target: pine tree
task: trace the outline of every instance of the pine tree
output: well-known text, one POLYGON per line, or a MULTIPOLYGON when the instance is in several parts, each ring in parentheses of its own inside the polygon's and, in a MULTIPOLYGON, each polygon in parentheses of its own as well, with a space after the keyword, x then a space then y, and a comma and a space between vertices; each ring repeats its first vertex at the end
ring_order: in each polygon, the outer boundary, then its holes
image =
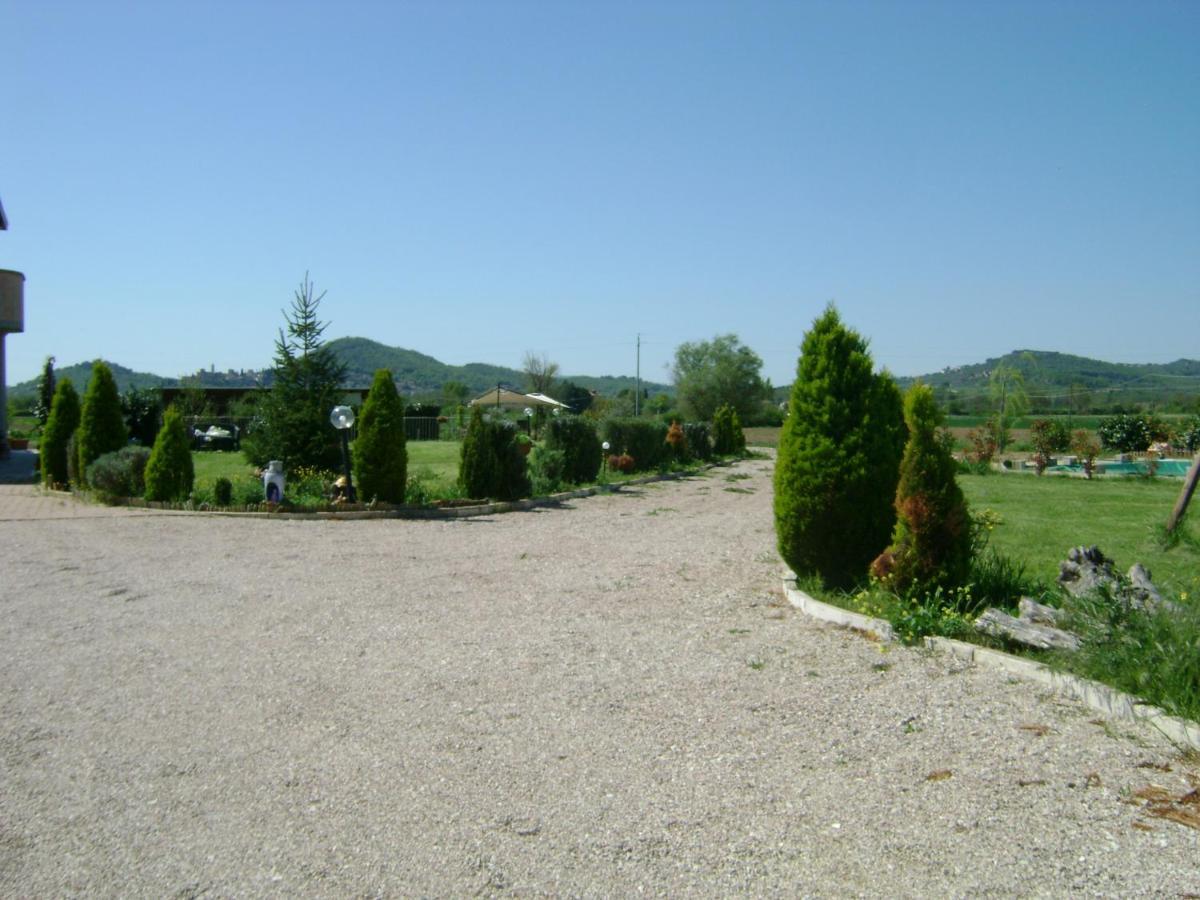
POLYGON ((282 328, 277 339, 271 390, 262 401, 259 420, 242 445, 250 461, 261 466, 272 460, 282 460, 286 469, 304 466, 335 471, 340 465, 340 438, 329 422, 329 413, 341 400, 345 367, 321 339, 327 324, 317 319, 319 305, 325 294, 314 297, 313 286, 306 273, 305 278, 295 293, 290 312, 285 311, 286 333, 282 328))
POLYGON ((80 400, 69 377, 64 377, 58 382, 51 405, 48 419, 39 444, 42 481, 47 488, 66 486, 69 481, 67 447, 71 437, 79 426, 81 415, 80 400))
POLYGON ((49 356, 45 361, 42 373, 38 382, 38 394, 33 411, 38 420, 43 429, 47 424, 56 390, 56 381, 54 369, 55 357, 49 356))
POLYGON ((781 433, 775 475, 775 523, 780 554, 798 575, 818 575, 828 584, 844 588, 865 577, 870 562, 886 547, 895 521, 893 506, 904 439, 900 394, 890 376, 875 373, 865 339, 844 324, 831 304, 804 337, 787 418, 781 433))
POLYGON ((189 439, 181 413, 172 405, 164 415, 163 423, 156 437, 145 471, 145 499, 153 501, 174 501, 187 499, 192 490, 194 479, 194 469, 189 439))
POLYGON ((83 399, 77 441, 79 475, 86 483, 86 468, 100 455, 121 449, 127 442, 128 436, 119 394, 114 376, 107 364, 98 360, 93 365, 90 380, 83 399))
POLYGON ((891 545, 873 564, 873 573, 895 590, 902 592, 962 585, 967 580, 971 557, 970 521, 966 502, 955 477, 956 465, 948 450, 938 439, 938 429, 943 420, 931 387, 918 383, 909 388, 904 401, 904 412, 908 433, 895 500, 898 515, 891 545))
POLYGON ((370 391, 358 418, 357 436, 353 448, 354 479, 359 497, 365 500, 375 499, 390 503, 402 504, 405 499, 407 475, 407 453, 403 405, 389 370, 381 369, 376 371, 370 391))

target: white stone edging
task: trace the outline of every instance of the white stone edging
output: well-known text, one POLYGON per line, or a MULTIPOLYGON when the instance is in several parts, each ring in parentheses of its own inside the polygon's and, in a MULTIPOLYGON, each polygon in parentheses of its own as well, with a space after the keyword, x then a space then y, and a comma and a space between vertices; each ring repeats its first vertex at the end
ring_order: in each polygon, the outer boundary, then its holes
POLYGON ((812 618, 860 631, 882 642, 890 642, 896 640, 891 624, 884 620, 856 613, 818 601, 799 589, 796 585, 794 577, 784 576, 784 589, 786 597, 793 606, 812 618))
MULTIPOLYGON (((1178 747, 1200 751, 1200 724, 1168 714, 1163 710, 1101 683, 1052 669, 1044 664, 1000 651, 942 637, 925 637, 924 642, 927 648, 952 655, 966 662, 985 668, 1002 671, 1079 700, 1092 709, 1119 720, 1148 723, 1178 747)), ((890 622, 849 611, 817 600, 797 588, 794 574, 788 573, 783 578, 785 594, 791 605, 811 618, 854 629, 886 643, 896 639, 890 622)))
POLYGON ((1079 700, 1092 709, 1118 720, 1147 723, 1178 746, 1200 752, 1200 724, 1167 714, 1164 710, 1101 683, 1055 670, 1044 664, 1000 651, 942 637, 925 637, 925 647, 948 653, 979 667, 1002 671, 1079 700))

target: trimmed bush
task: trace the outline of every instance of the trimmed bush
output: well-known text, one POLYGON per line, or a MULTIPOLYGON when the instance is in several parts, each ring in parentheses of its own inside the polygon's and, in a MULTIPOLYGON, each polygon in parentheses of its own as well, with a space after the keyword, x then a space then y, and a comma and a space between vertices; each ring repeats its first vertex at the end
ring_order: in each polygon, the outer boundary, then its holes
POLYGON ((635 470, 645 471, 658 469, 669 461, 669 448, 666 442, 667 426, 662 423, 649 420, 628 418, 606 420, 603 427, 604 438, 609 442, 612 454, 632 457, 635 470))
POLYGON ((575 484, 590 483, 596 479, 602 462, 601 442, 594 424, 589 420, 576 416, 559 416, 549 420, 545 435, 545 448, 560 451, 564 454, 562 478, 564 483, 575 484))
POLYGON ((126 446, 120 450, 104 454, 92 462, 87 471, 88 481, 93 490, 108 498, 120 498, 141 496, 144 490, 144 475, 151 452, 148 448, 140 446, 126 446))
POLYGON ((955 478, 956 464, 938 436, 942 415, 930 387, 917 382, 908 390, 904 403, 904 415, 908 433, 895 500, 897 518, 891 546, 878 557, 872 566, 872 573, 899 593, 954 588, 966 583, 971 565, 971 523, 965 499, 955 478))
POLYGON ((172 407, 167 410, 146 467, 145 478, 145 499, 152 501, 174 501, 187 499, 192 490, 194 479, 194 471, 189 438, 181 415, 176 408, 172 407))
POLYGON ((737 411, 731 406, 722 406, 714 412, 712 437, 714 453, 719 456, 737 455, 745 452, 745 438, 737 411))
POLYGON ((501 419, 494 419, 476 405, 463 442, 459 475, 459 486, 466 497, 477 499, 491 498, 502 500, 511 500, 527 496, 530 490, 525 458, 517 447, 515 424, 501 419))
POLYGON ((98 360, 93 365, 90 380, 83 399, 78 433, 77 448, 81 476, 86 477, 87 467, 101 455, 121 449, 127 443, 128 435, 116 382, 108 365, 98 360))
POLYGON ((900 395, 890 375, 875 374, 865 339, 842 323, 836 309, 830 306, 805 335, 789 405, 790 412, 781 433, 774 479, 774 515, 780 555, 799 576, 819 576, 829 585, 846 587, 865 577, 870 563, 888 544, 895 521, 894 501, 905 438, 900 395))
POLYGON ((564 451, 543 446, 534 446, 529 457, 529 473, 533 496, 544 496, 558 492, 562 488, 566 466, 566 455, 564 451))
POLYGON ((407 481, 407 451, 404 408, 389 370, 381 369, 376 371, 370 391, 358 419, 358 434, 353 447, 353 461, 354 477, 359 497, 366 501, 375 500, 397 504, 404 504, 407 481))
POLYGON ((711 428, 708 423, 698 422, 691 422, 683 424, 683 430, 689 458, 706 462, 712 460, 714 454, 711 436, 711 428))
POLYGON ((79 398, 70 379, 64 376, 59 381, 52 401, 48 418, 39 446, 42 480, 46 487, 66 486, 71 479, 68 464, 68 445, 80 422, 81 411, 79 398))
POLYGON ((216 479, 213 486, 214 501, 218 506, 227 507, 232 504, 233 490, 233 486, 231 481, 228 477, 221 476, 216 479))

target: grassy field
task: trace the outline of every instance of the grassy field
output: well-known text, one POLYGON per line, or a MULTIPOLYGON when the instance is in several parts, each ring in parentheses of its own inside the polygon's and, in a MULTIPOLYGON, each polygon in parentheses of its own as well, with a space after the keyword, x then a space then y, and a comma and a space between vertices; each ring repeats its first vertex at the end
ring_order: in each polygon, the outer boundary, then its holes
POLYGON ((1009 475, 960 475, 958 479, 974 513, 989 508, 1000 514, 1003 523, 992 533, 991 544, 999 551, 1026 564, 1029 575, 1051 582, 1057 576, 1059 563, 1073 545, 1096 545, 1124 571, 1137 561, 1147 567, 1164 592, 1200 597, 1200 513, 1193 509, 1181 529, 1179 542, 1169 549, 1162 544, 1162 530, 1181 489, 1181 480, 1099 479, 1089 481, 1084 479, 1013 474, 1009 475))
POLYGON ((748 427, 743 429, 746 440, 748 446, 771 447, 777 447, 781 431, 781 427, 748 427))
MULTIPOLYGON (((450 485, 456 482, 461 443, 450 441, 411 441, 407 444, 409 476, 420 478, 427 486, 450 485)), ((254 477, 255 471, 240 452, 204 452, 193 452, 193 461, 195 472, 195 485, 197 492, 210 492, 214 481, 221 476, 236 482, 238 479, 254 477)))

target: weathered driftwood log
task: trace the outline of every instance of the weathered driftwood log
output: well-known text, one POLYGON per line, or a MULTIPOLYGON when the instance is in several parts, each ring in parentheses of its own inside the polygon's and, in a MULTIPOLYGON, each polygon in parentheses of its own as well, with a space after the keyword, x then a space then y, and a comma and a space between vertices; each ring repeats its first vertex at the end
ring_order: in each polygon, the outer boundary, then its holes
POLYGON ((1027 622, 1055 627, 1060 624, 1064 612, 1060 609, 1039 603, 1028 597, 1022 597, 1019 601, 1019 620, 1027 622))
POLYGON ((989 608, 976 620, 975 627, 981 632, 1010 639, 1019 643, 1038 649, 1060 649, 1073 651, 1079 649, 1080 639, 1075 635, 1059 629, 1015 618, 995 608, 989 608))

